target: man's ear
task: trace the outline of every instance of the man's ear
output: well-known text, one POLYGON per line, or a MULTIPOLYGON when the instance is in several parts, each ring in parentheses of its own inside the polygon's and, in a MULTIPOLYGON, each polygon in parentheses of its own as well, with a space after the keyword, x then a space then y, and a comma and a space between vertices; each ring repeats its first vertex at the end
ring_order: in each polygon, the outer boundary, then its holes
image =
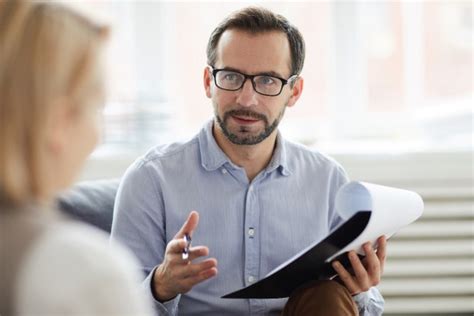
POLYGON ((70 140, 70 134, 73 127, 74 119, 76 115, 68 98, 62 97, 54 101, 51 105, 50 114, 47 120, 46 135, 46 144, 48 152, 55 156, 61 155, 61 154, 65 149, 68 140, 70 140))
POLYGON ((300 97, 302 93, 304 84, 304 80, 302 76, 301 78, 300 76, 296 78, 291 87, 291 95, 288 101, 288 102, 287 106, 290 107, 294 106, 300 97))
POLYGON ((203 78, 203 82, 206 94, 207 97, 210 98, 212 97, 211 88, 212 80, 212 76, 210 68, 207 65, 204 70, 203 78))

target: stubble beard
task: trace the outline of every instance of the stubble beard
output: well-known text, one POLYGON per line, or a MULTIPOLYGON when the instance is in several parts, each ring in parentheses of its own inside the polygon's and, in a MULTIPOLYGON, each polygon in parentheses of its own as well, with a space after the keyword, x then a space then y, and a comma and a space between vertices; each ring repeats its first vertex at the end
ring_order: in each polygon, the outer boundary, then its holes
POLYGON ((284 114, 287 105, 285 105, 275 120, 270 124, 267 117, 265 115, 246 109, 238 109, 225 112, 222 118, 219 115, 217 108, 217 104, 214 104, 214 111, 215 119, 219 125, 219 126, 228 140, 237 145, 255 145, 260 143, 273 133, 278 126, 284 114), (264 130, 260 133, 252 136, 250 128, 246 126, 239 126, 238 134, 231 131, 228 125, 228 121, 231 116, 244 116, 254 118, 260 120, 264 123, 264 130))

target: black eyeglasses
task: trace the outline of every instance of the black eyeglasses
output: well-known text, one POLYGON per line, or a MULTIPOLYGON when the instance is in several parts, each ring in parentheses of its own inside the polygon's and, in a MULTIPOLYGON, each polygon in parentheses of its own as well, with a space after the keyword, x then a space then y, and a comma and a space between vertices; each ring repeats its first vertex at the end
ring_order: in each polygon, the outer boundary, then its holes
POLYGON ((214 69, 211 67, 215 83, 218 88, 229 91, 236 91, 242 88, 248 78, 251 80, 254 91, 262 95, 269 96, 278 96, 281 92, 284 86, 298 77, 298 75, 294 75, 287 79, 263 74, 251 75, 244 74, 237 71, 224 69, 214 69))

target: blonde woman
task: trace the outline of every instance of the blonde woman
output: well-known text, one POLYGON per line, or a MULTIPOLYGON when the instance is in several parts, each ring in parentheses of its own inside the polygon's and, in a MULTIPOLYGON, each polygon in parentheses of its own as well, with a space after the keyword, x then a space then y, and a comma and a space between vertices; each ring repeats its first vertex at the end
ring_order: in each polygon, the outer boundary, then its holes
POLYGON ((98 119, 103 100, 100 54, 107 37, 107 29, 70 9, 51 2, 1 1, 0 7, 0 315, 142 315, 150 313, 143 296, 135 289, 138 271, 133 270, 134 260, 123 248, 109 247, 107 238, 94 229, 61 220, 53 208, 53 198, 56 193, 70 185, 87 156, 95 146, 98 138, 98 119))

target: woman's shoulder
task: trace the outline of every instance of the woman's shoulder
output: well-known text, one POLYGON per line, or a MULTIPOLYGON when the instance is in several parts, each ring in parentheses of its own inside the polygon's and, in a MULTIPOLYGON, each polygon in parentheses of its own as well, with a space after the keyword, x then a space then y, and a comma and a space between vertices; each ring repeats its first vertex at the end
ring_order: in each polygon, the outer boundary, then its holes
POLYGON ((146 314, 145 297, 138 291, 139 279, 138 264, 133 256, 125 249, 118 245, 109 245, 108 236, 95 228, 72 222, 52 225, 38 237, 24 258, 17 282, 17 305, 26 312, 40 310, 47 313, 61 307, 67 310, 66 314, 86 313, 94 315, 100 311, 116 312, 120 314, 135 313, 146 314))
POLYGON ((71 221, 53 224, 39 236, 33 245, 27 260, 47 260, 49 264, 59 264, 69 262, 74 260, 74 264, 68 268, 78 267, 82 271, 95 271, 104 269, 110 273, 121 268, 132 270, 137 267, 136 259, 125 249, 117 244, 109 245, 108 236, 107 234, 91 226, 71 221))

